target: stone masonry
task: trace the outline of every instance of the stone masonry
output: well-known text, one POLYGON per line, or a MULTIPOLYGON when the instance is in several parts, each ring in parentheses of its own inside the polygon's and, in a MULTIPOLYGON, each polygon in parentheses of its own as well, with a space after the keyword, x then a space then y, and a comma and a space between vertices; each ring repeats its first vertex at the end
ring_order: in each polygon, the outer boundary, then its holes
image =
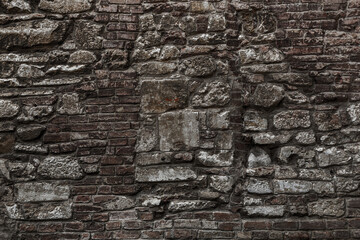
POLYGON ((360 239, 360 0, 63 0, 0 0, 0 240, 86 240, 139 239, 360 239))

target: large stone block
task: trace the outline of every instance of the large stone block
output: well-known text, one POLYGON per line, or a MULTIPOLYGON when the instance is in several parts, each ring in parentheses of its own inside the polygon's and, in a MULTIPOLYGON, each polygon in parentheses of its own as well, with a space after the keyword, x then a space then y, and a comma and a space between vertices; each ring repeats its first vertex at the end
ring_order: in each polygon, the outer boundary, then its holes
POLYGON ((316 159, 320 167, 325 167, 337 165, 343 165, 348 163, 352 160, 352 156, 342 148, 338 147, 333 147, 326 149, 318 154, 317 153, 316 159))
POLYGON ((162 114, 159 118, 159 125, 160 147, 160 151, 182 150, 186 150, 194 148, 199 146, 199 113, 197 112, 189 111, 185 111, 171 112, 162 114))
POLYGON ((275 205, 273 206, 246 206, 245 209, 244 209, 247 214, 248 215, 254 217, 277 217, 281 217, 284 215, 285 211, 285 206, 281 205, 275 205))
POLYGON ((141 86, 141 107, 144 113, 161 113, 173 109, 184 108, 187 104, 188 95, 187 86, 186 82, 181 80, 175 80, 155 81, 144 81, 141 86))
POLYGON ((45 11, 47 11, 55 13, 72 13, 83 12, 90 9, 91 7, 91 3, 87 0, 41 0, 39 4, 39 8, 45 11))
POLYGON ((327 216, 338 217, 342 216, 345 212, 345 204, 343 199, 322 199, 315 202, 309 203, 308 202, 308 207, 309 215, 327 216))
POLYGON ((206 166, 211 166, 222 167, 231 166, 233 162, 233 151, 221 150, 218 152, 212 152, 200 151, 197 155, 197 160, 202 164, 206 166))
POLYGON ((274 180, 274 192, 277 193, 294 193, 298 194, 302 193, 306 193, 312 190, 312 183, 308 181, 294 180, 274 180))
POLYGON ((141 182, 157 182, 176 181, 180 181, 195 180, 197 176, 197 174, 191 168, 187 167, 166 167, 160 166, 162 167, 157 167, 141 168, 139 166, 136 170, 136 181, 141 182))
POLYGON ((279 113, 274 116, 274 126, 278 129, 286 129, 303 128, 307 128, 311 126, 310 117, 309 111, 301 110, 294 110, 292 111, 284 111, 279 113))
POLYGON ((70 195, 70 191, 69 186, 57 183, 33 182, 23 183, 15 184, 15 188, 17 189, 17 201, 22 202, 34 202, 49 201, 53 201, 68 200, 70 195))
POLYGON ((0 48, 3 48, 7 49, 15 47, 30 47, 38 45, 44 45, 61 42, 64 38, 68 26, 68 22, 64 21, 41 20, 41 21, 36 20, 34 21, 30 21, 17 23, 6 27, 0 28, 0 48))
POLYGON ((83 172, 78 162, 75 158, 67 157, 46 157, 40 164, 38 168, 38 174, 44 177, 52 179, 78 179, 82 177, 83 176, 83 172))
POLYGON ((23 204, 25 205, 17 204, 12 204, 6 205, 6 210, 8 214, 11 219, 28 220, 49 220, 66 219, 70 219, 72 215, 72 204, 67 201, 66 202, 56 203, 44 203, 39 205, 37 204, 23 204))

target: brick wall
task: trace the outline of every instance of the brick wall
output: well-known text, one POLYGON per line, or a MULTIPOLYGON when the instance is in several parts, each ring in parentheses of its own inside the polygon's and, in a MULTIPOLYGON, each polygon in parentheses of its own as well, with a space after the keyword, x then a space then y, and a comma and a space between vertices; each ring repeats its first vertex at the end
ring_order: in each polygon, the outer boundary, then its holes
POLYGON ((287 0, 265 1, 213 0, 204 1, 168 0, 0 0, 0 239, 10 240, 57 239, 353 239, 360 238, 360 111, 359 42, 360 0, 287 0))

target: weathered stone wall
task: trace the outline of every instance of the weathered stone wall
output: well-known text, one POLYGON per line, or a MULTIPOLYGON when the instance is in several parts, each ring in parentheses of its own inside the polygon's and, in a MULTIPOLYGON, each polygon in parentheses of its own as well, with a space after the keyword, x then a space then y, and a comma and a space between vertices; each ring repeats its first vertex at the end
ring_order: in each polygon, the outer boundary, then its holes
POLYGON ((360 46, 360 0, 285 0, 269 1, 211 0, 205 1, 181 0, 0 0, 0 239, 10 240, 103 239, 360 239, 360 46))

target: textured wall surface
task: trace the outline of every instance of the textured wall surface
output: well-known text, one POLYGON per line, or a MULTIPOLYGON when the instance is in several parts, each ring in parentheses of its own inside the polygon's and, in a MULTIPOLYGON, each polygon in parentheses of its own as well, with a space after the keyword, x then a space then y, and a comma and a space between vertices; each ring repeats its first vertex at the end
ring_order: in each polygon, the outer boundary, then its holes
POLYGON ((0 239, 9 240, 168 239, 358 239, 360 235, 360 0, 171 0, 0 0, 0 239))

